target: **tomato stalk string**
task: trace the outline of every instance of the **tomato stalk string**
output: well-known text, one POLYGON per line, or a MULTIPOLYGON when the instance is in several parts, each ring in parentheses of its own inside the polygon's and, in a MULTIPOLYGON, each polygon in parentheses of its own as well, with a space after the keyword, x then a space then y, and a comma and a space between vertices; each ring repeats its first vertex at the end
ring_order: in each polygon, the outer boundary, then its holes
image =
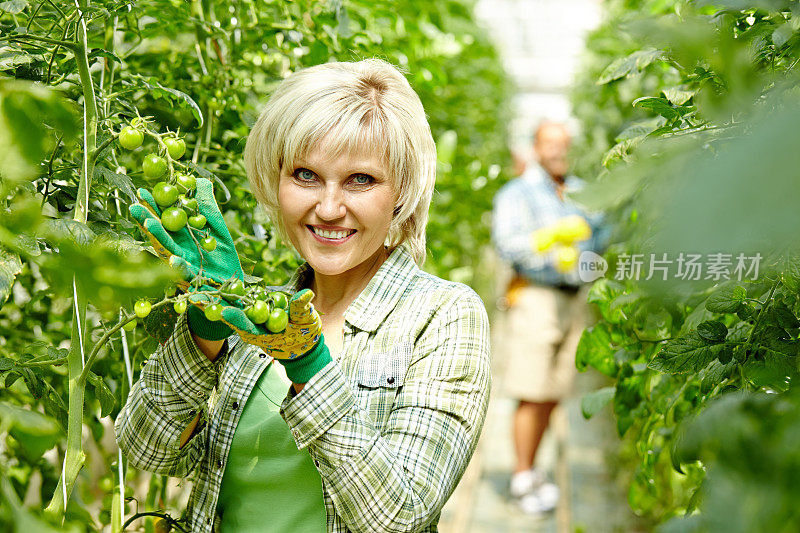
MULTIPOLYGON (((120 448, 118 446, 118 461, 119 498, 120 518, 120 532, 123 528, 125 519, 125 475, 123 463, 123 456, 120 448)), ((121 341, 129 392, 133 385, 132 367, 127 340, 127 335, 124 328, 120 328, 121 341)), ((120 311, 120 323, 125 318, 124 314, 120 311)), ((121 398, 121 402, 125 402, 125 398, 121 398)), ((118 197, 115 199, 118 201, 118 197)))

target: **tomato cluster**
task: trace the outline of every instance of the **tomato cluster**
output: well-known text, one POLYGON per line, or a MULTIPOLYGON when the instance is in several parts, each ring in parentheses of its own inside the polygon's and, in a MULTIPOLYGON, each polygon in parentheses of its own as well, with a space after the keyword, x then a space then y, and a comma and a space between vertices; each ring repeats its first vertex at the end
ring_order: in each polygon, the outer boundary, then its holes
MULTIPOLYGON (((242 299, 248 304, 245 309, 245 313, 248 319, 255 324, 263 324, 272 333, 282 332, 288 324, 288 298, 286 293, 279 291, 268 291, 263 287, 255 286, 247 290, 244 283, 238 280, 233 280, 223 286, 220 292, 225 296, 242 299)), ((211 321, 217 312, 212 312, 212 317, 208 316, 208 308, 206 308, 206 315, 211 321)))
MULTIPOLYGON (((172 133, 162 134, 155 134, 146 129, 146 120, 138 117, 118 133, 118 142, 125 149, 134 150, 142 146, 145 133, 156 138, 161 146, 161 156, 157 153, 149 153, 142 159, 142 174, 149 180, 160 180, 153 186, 152 195, 157 204, 162 210, 160 220, 165 229, 172 232, 179 231, 188 225, 197 230, 203 230, 207 223, 206 217, 199 212, 198 202, 193 196, 196 186, 196 177, 183 171, 172 172, 173 163, 182 158, 186 152, 186 142, 172 133), (167 181, 162 180, 168 175, 167 181)), ((205 233, 198 241, 203 249, 210 252, 217 248, 217 240, 205 233)))
MULTIPOLYGON (((255 324, 264 324, 268 331, 272 333, 282 333, 288 325, 288 315, 289 299, 287 293, 280 291, 270 291, 260 286, 253 286, 248 290, 242 281, 236 279, 225 283, 218 291, 219 296, 227 299, 240 301, 246 305, 244 312, 248 319, 255 324)), ((211 321, 218 321, 222 319, 223 304, 219 301, 203 305, 203 311, 206 318, 211 321)), ((148 316, 153 308, 150 301, 141 298, 134 305, 134 313, 139 318, 144 318, 148 316)), ((180 315, 186 311, 188 304, 186 297, 181 297, 173 303, 173 310, 180 315)), ((132 331, 136 325, 136 321, 132 320, 123 326, 128 331, 132 331)))

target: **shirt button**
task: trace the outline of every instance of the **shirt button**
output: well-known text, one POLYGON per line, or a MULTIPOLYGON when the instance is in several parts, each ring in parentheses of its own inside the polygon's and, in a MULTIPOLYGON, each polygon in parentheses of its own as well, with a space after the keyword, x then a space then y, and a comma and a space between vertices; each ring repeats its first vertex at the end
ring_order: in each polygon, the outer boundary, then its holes
POLYGON ((235 410, 238 409, 239 405, 238 402, 234 401, 232 404, 232 408, 235 410))
POLYGON ((321 466, 320 465, 319 461, 315 459, 314 462, 315 466, 317 467, 321 466))
POLYGON ((217 461, 217 465, 220 469, 223 466, 223 462, 222 461, 218 459, 217 461))
POLYGON ((262 358, 262 359, 267 357, 265 353, 261 352, 263 353, 259 353, 259 357, 262 358))
POLYGON ((395 378, 393 377, 388 377, 387 379, 387 383, 390 385, 394 383, 395 382, 395 378))
POLYGON ((206 523, 210 525, 212 521, 211 518, 207 518, 206 521, 206 523))

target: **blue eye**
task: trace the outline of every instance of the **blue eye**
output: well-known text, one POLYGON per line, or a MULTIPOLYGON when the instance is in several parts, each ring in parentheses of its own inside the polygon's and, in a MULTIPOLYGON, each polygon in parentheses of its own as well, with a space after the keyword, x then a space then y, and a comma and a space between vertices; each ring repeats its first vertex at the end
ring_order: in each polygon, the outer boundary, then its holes
POLYGON ((353 177, 353 182, 358 185, 368 185, 372 183, 372 177, 368 175, 364 174, 358 174, 353 177))
POLYGON ((309 181, 314 179, 314 173, 307 169, 301 168, 295 171, 295 175, 302 181, 309 181))

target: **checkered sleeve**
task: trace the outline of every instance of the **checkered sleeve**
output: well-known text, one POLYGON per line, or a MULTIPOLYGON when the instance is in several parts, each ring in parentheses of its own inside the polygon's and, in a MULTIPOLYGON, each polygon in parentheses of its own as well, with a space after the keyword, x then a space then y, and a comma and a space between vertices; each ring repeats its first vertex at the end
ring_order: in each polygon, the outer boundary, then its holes
POLYGON ((207 416, 207 401, 216 383, 224 354, 213 363, 199 350, 191 336, 184 312, 180 318, 171 337, 153 353, 144 366, 115 422, 115 432, 118 445, 134 467, 147 471, 182 478, 192 471, 204 453, 203 445, 207 416), (181 434, 199 411, 201 416, 193 438, 180 449, 179 444, 181 434))
POLYGON ((300 447, 307 446, 317 465, 338 514, 352 531, 408 532, 422 530, 435 519, 462 476, 476 446, 486 413, 491 386, 488 319, 480 298, 467 286, 460 285, 440 293, 441 301, 415 344, 408 346, 410 362, 401 387, 385 389, 387 394, 397 394, 383 431, 379 431, 367 412, 359 408, 350 387, 335 363, 318 373, 296 397, 285 399, 282 412, 300 447))

